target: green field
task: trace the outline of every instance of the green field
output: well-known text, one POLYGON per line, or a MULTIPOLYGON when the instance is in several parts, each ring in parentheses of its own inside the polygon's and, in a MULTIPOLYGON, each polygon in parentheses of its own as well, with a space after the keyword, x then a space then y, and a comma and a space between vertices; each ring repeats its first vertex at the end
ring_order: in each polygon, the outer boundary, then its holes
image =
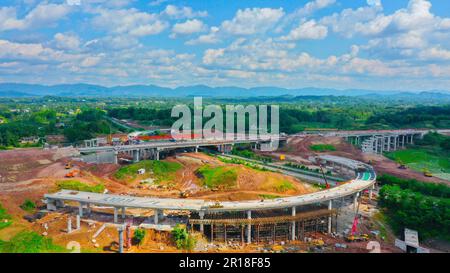
POLYGON ((219 188, 231 188, 236 186, 237 182, 237 172, 234 168, 228 167, 212 167, 208 165, 205 165, 197 169, 197 174, 201 177, 203 184, 207 187, 212 189, 219 188))
POLYGON ((442 151, 438 149, 418 148, 410 148, 412 149, 401 150, 390 152, 385 153, 385 156, 399 163, 407 165, 411 169, 421 172, 425 169, 429 171, 435 176, 443 179, 450 180, 450 164, 449 155, 442 151))
POLYGON ((91 186, 85 183, 83 183, 77 180, 62 180, 57 183, 58 188, 61 189, 71 190, 82 191, 88 192, 103 193, 106 187, 102 184, 98 184, 94 186, 91 186))
POLYGON ((310 145, 310 149, 316 152, 321 152, 336 151, 336 147, 330 144, 316 144, 314 145, 310 145))
POLYGON ((138 170, 144 168, 146 171, 145 177, 151 177, 155 178, 156 182, 173 180, 175 172, 182 168, 181 164, 177 162, 173 162, 150 160, 144 160, 136 163, 121 167, 113 176, 117 179, 123 181, 136 179, 138 175, 138 170))
POLYGON ((7 215, 6 209, 3 208, 1 204, 0 205, 0 229, 6 228, 12 224, 11 216, 8 213, 7 215))
POLYGON ((9 241, 4 241, 0 240, 0 253, 48 253, 67 252, 69 251, 60 246, 53 244, 52 239, 42 236, 35 232, 22 231, 16 235, 9 241))

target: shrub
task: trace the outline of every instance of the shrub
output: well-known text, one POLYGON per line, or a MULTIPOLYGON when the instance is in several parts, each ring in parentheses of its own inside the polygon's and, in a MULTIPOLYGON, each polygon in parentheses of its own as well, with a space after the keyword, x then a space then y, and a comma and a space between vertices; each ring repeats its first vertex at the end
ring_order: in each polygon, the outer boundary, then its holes
POLYGON ((26 199, 20 207, 24 210, 28 212, 32 212, 36 209, 36 205, 32 200, 28 199, 26 199))
POLYGON ((182 249, 190 251, 195 247, 196 241, 194 237, 188 233, 186 227, 181 225, 177 224, 172 231, 172 235, 175 243, 178 249, 182 249))
POLYGON ((134 231, 133 240, 136 244, 140 245, 142 244, 144 239, 146 235, 146 230, 144 229, 137 229, 134 231))

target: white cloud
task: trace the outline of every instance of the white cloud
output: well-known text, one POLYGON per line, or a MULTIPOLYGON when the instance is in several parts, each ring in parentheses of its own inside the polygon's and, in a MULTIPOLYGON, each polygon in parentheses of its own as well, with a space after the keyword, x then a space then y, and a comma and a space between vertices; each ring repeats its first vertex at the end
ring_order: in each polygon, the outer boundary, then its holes
POLYGON ((31 62, 35 61, 48 62, 56 62, 71 61, 79 59, 81 55, 67 54, 62 51, 56 50, 46 47, 39 43, 17 43, 6 40, 0 40, 0 59, 15 60, 27 61, 31 62))
POLYGON ((40 4, 33 9, 22 19, 18 19, 17 16, 16 8, 12 7, 0 7, 0 31, 11 30, 17 29, 20 30, 26 29, 34 27, 46 27, 50 26, 59 20, 67 15, 70 11, 70 6, 62 4, 61 5, 55 4, 48 4, 44 3, 40 4))
POLYGON ((193 20, 188 20, 182 23, 177 23, 173 26, 172 31, 173 34, 180 34, 184 35, 191 34, 204 31, 206 27, 206 25, 201 21, 197 19, 191 19, 193 20))
POLYGON ((76 35, 70 34, 56 33, 54 36, 54 40, 57 48, 61 49, 74 50, 78 50, 80 45, 80 41, 78 36, 76 35))
POLYGON ((381 5, 381 0, 367 0, 367 4, 370 6, 381 6, 382 4, 381 5))
POLYGON ((281 32, 286 26, 295 21, 300 20, 305 20, 305 18, 313 14, 317 11, 328 7, 332 5, 337 1, 335 0, 315 0, 307 3, 302 7, 297 9, 291 13, 286 15, 283 19, 282 17, 282 22, 278 25, 275 31, 277 32, 281 32))
POLYGON ((165 9, 162 13, 163 14, 175 19, 191 18, 200 17, 205 17, 209 14, 205 11, 195 11, 190 7, 178 7, 174 5, 167 5, 165 9))
POLYGON ((297 12, 293 13, 297 16, 306 16, 311 14, 318 10, 325 8, 330 6, 336 2, 336 0, 317 0, 309 2, 305 5, 305 6, 295 11, 297 12))
POLYGON ((424 60, 430 60, 441 61, 450 60, 450 50, 448 50, 438 47, 431 47, 433 48, 428 48, 419 53, 419 57, 424 60))
POLYGON ((209 32, 208 34, 200 35, 198 38, 190 40, 185 43, 188 45, 207 44, 214 44, 220 42, 220 38, 218 36, 219 28, 214 26, 212 27, 211 27, 209 32))
POLYGON ((129 35, 139 37, 143 36, 159 34, 168 27, 168 23, 161 20, 157 14, 142 12, 136 9, 132 8, 130 9, 112 10, 106 9, 102 9, 97 12, 100 14, 93 19, 93 26, 105 29, 111 32, 129 35))
POLYGON ((288 35, 286 36, 281 37, 282 40, 291 40, 310 39, 314 39, 316 40, 323 39, 327 36, 328 30, 326 26, 321 25, 317 24, 315 20, 311 20, 301 24, 296 28, 292 29, 288 35))
POLYGON ((207 49, 204 54, 203 59, 203 63, 209 65, 207 64, 212 64, 216 62, 218 58, 224 55, 225 49, 221 48, 222 49, 207 49))
POLYGON ((264 33, 278 21, 285 14, 282 8, 277 9, 267 8, 247 8, 243 10, 239 9, 233 19, 224 21, 221 25, 221 29, 226 32, 231 34, 240 35, 249 35, 257 33, 264 33))
POLYGON ((83 67, 91 67, 96 65, 100 62, 102 58, 99 56, 89 56, 82 60, 81 65, 83 67))
POLYGON ((152 1, 148 4, 151 6, 158 6, 168 1, 169 0, 155 0, 153 1, 152 1))

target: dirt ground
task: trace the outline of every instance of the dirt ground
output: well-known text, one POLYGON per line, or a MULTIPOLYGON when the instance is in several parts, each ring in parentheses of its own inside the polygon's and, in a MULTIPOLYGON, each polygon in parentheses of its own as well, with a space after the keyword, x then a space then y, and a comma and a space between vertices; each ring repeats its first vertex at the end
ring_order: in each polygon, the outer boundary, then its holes
MULTIPOLYGON (((186 153, 166 159, 169 161, 181 163, 183 168, 176 172, 175 177, 170 183, 162 183, 164 187, 149 187, 143 186, 138 182, 143 179, 139 176, 133 181, 127 182, 127 188, 120 189, 117 193, 135 194, 143 196, 180 197, 180 192, 185 192, 189 193, 189 198, 198 198, 217 201, 234 201, 256 199, 261 199, 261 195, 291 196, 305 194, 317 190, 311 186, 292 177, 269 171, 258 171, 242 165, 236 164, 226 164, 215 158, 202 153, 186 153), (196 174, 197 169, 203 164, 208 164, 212 166, 232 166, 237 172, 237 186, 229 189, 213 190, 203 187, 201 180, 196 174), (274 191, 274 186, 281 181, 290 181, 294 188, 283 192, 274 191)), ((110 175, 108 179, 114 182, 114 178, 110 175)))
POLYGON ((416 179, 421 181, 439 183, 444 183, 450 186, 450 181, 449 181, 435 177, 427 177, 423 175, 423 173, 408 168, 406 169, 400 169, 398 163, 387 158, 381 155, 377 155, 365 154, 362 159, 366 162, 371 161, 372 166, 373 166, 378 174, 385 173, 394 175, 402 178, 409 179, 416 179))
POLYGON ((399 169, 397 163, 381 155, 364 154, 356 147, 348 143, 342 137, 326 137, 314 135, 307 136, 296 136, 289 138, 286 146, 281 149, 281 152, 276 154, 278 156, 283 153, 286 155, 286 159, 295 161, 302 163, 308 162, 308 157, 320 154, 328 154, 345 157, 361 161, 366 163, 370 162, 378 174, 386 173, 408 179, 416 179, 421 181, 450 184, 450 182, 436 177, 426 177, 421 173, 408 168, 409 169, 399 169), (311 151, 309 147, 314 144, 331 144, 336 147, 336 151, 321 153, 311 151))

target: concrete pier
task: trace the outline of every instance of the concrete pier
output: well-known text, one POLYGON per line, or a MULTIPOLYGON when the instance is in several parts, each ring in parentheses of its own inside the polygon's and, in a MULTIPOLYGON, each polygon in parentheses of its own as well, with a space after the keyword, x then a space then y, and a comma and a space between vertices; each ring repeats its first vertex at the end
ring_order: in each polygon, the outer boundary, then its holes
MULTIPOLYGON (((203 220, 204 218, 205 213, 204 211, 200 211, 199 214, 200 219, 203 220)), ((203 234, 204 230, 204 225, 202 224, 200 224, 200 230, 203 234)))
POLYGON ((154 224, 158 224, 159 222, 159 217, 162 212, 163 211, 158 210, 154 210, 154 224))
POLYGON ((114 223, 117 223, 118 221, 118 208, 116 207, 114 207, 114 223))
POLYGON ((81 201, 79 204, 79 216, 82 217, 83 217, 83 204, 81 201))
POLYGON ((67 233, 71 233, 72 231, 72 220, 70 216, 69 215, 67 222, 67 233))
POLYGON ((353 203, 354 207, 354 211, 356 212, 358 207, 358 201, 359 193, 355 193, 357 194, 354 194, 354 199, 353 203))
POLYGON ((124 242, 123 233, 124 229, 122 226, 118 228, 119 238, 119 253, 123 253, 123 248, 124 242))
POLYGON ((122 219, 125 219, 126 215, 126 209, 127 208, 123 207, 121 209, 121 215, 122 219))
MULTIPOLYGON (((248 224, 247 227, 247 243, 249 243, 250 245, 251 241, 251 224, 248 224)), ((247 219, 251 219, 252 218, 250 209, 248 212, 247 210, 247 219)))
MULTIPOLYGON (((331 234, 332 230, 332 218, 330 215, 328 218, 328 234, 331 234)), ((328 205, 328 210, 332 210, 332 200, 329 200, 328 205)))
MULTIPOLYGON (((292 221, 291 226, 292 224, 291 240, 294 241, 296 237, 295 235, 296 233, 296 226, 295 221, 292 221)), ((294 207, 296 206, 292 207, 291 215, 294 216, 296 216, 296 207, 294 207)))
POLYGON ((79 215, 77 215, 76 218, 76 229, 79 230, 80 230, 81 226, 81 219, 79 215))

